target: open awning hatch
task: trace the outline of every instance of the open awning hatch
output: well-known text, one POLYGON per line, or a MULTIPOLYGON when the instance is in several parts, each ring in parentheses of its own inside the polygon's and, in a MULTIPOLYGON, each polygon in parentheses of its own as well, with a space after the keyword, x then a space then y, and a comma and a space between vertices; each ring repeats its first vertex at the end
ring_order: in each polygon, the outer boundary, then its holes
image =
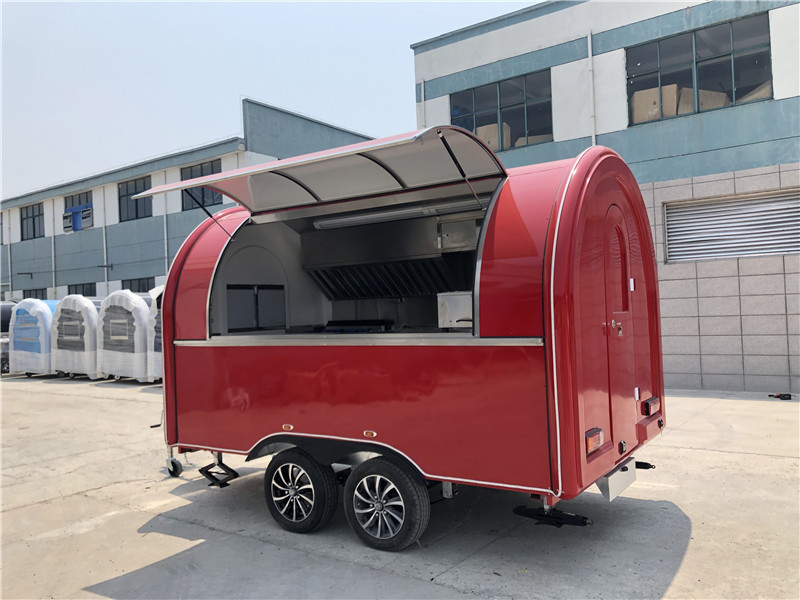
POLYGON ((486 145, 472 134, 463 129, 449 126, 438 126, 410 133, 366 142, 151 188, 135 197, 140 197, 202 186, 225 194, 256 215, 306 207, 320 207, 335 202, 338 206, 327 206, 326 213, 374 208, 391 204, 431 200, 462 195, 490 196, 507 174, 498 159, 486 145), (341 206, 345 201, 357 201, 353 205, 341 206))

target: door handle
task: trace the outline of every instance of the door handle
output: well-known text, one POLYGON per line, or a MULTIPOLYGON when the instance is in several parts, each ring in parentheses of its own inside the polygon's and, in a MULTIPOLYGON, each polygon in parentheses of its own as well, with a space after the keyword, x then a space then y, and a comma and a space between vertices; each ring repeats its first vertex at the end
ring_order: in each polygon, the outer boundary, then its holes
POLYGON ((618 335, 619 337, 623 336, 623 324, 613 319, 612 320, 611 325, 612 329, 617 327, 618 331, 618 335))

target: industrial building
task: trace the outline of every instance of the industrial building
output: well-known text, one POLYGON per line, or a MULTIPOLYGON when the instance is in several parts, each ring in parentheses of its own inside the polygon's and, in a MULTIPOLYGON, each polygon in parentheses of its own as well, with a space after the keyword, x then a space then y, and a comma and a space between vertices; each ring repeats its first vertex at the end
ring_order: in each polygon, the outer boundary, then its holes
MULTIPOLYGON (((619 152, 633 170, 647 204, 659 268, 665 381, 668 388, 800 393, 800 23, 799 0, 642 2, 558 1, 546 2, 414 44, 417 125, 454 124, 475 132, 510 167, 574 157, 596 143, 619 152)), ((133 201, 130 196, 152 186, 369 139, 364 136, 249 100, 243 101, 243 136, 2 201, 1 289, 5 298, 39 297, 60 298, 71 292, 102 296, 116 289, 142 290, 164 281, 171 260, 188 233, 206 216, 197 201, 213 213, 230 201, 210 191, 176 192, 133 201)))
POLYGON ((617 150, 633 170, 646 202, 656 246, 660 285, 665 381, 668 388, 800 392, 800 26, 798 1, 710 1, 698 2, 545 2, 498 18, 414 44, 418 126, 453 123, 477 133, 509 167, 573 157, 595 143, 617 150))
POLYGON ((142 292, 164 283, 170 263, 186 237, 207 215, 203 208, 212 214, 233 204, 229 198, 202 188, 136 199, 130 197, 155 186, 367 140, 371 138, 245 98, 242 103, 243 137, 233 137, 204 146, 150 160, 20 196, 4 199, 2 203, 2 245, 0 249, 0 282, 3 299, 60 299, 71 293, 102 297, 120 289, 142 292))

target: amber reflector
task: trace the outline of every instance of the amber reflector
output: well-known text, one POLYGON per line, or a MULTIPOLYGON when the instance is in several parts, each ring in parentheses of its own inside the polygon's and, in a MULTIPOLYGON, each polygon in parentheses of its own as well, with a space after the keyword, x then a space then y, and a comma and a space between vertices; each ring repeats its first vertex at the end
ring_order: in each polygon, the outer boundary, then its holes
POLYGON ((604 435, 602 429, 598 428, 594 428, 586 432, 585 436, 586 438, 586 451, 587 455, 590 454, 600 448, 604 442, 604 435))
POLYGON ((660 410, 660 400, 654 397, 642 403, 642 412, 644 416, 650 416, 654 414, 660 410))

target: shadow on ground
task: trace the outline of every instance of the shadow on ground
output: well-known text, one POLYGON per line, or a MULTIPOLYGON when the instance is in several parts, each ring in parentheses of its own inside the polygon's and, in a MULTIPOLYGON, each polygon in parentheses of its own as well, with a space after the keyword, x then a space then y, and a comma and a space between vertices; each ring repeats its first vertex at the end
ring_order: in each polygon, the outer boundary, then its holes
POLYGON ((86 591, 114 598, 158 598, 181 597, 207 598, 304 597, 413 597, 420 594, 441 597, 476 594, 482 597, 625 597, 660 598, 665 594, 683 559, 693 530, 689 518, 673 503, 621 497, 608 504, 599 494, 588 492, 559 506, 562 510, 591 517, 594 523, 587 527, 552 528, 512 514, 513 507, 527 503, 527 495, 465 486, 454 500, 439 502, 432 507, 431 523, 419 544, 399 553, 378 552, 363 546, 348 527, 341 506, 331 523, 321 531, 306 535, 288 534, 270 519, 263 500, 262 469, 240 468, 241 477, 225 489, 210 488, 194 470, 184 474, 184 482, 172 491, 189 503, 154 517, 138 531, 143 534, 161 534, 198 542, 193 547, 140 569, 90 587, 86 591))

